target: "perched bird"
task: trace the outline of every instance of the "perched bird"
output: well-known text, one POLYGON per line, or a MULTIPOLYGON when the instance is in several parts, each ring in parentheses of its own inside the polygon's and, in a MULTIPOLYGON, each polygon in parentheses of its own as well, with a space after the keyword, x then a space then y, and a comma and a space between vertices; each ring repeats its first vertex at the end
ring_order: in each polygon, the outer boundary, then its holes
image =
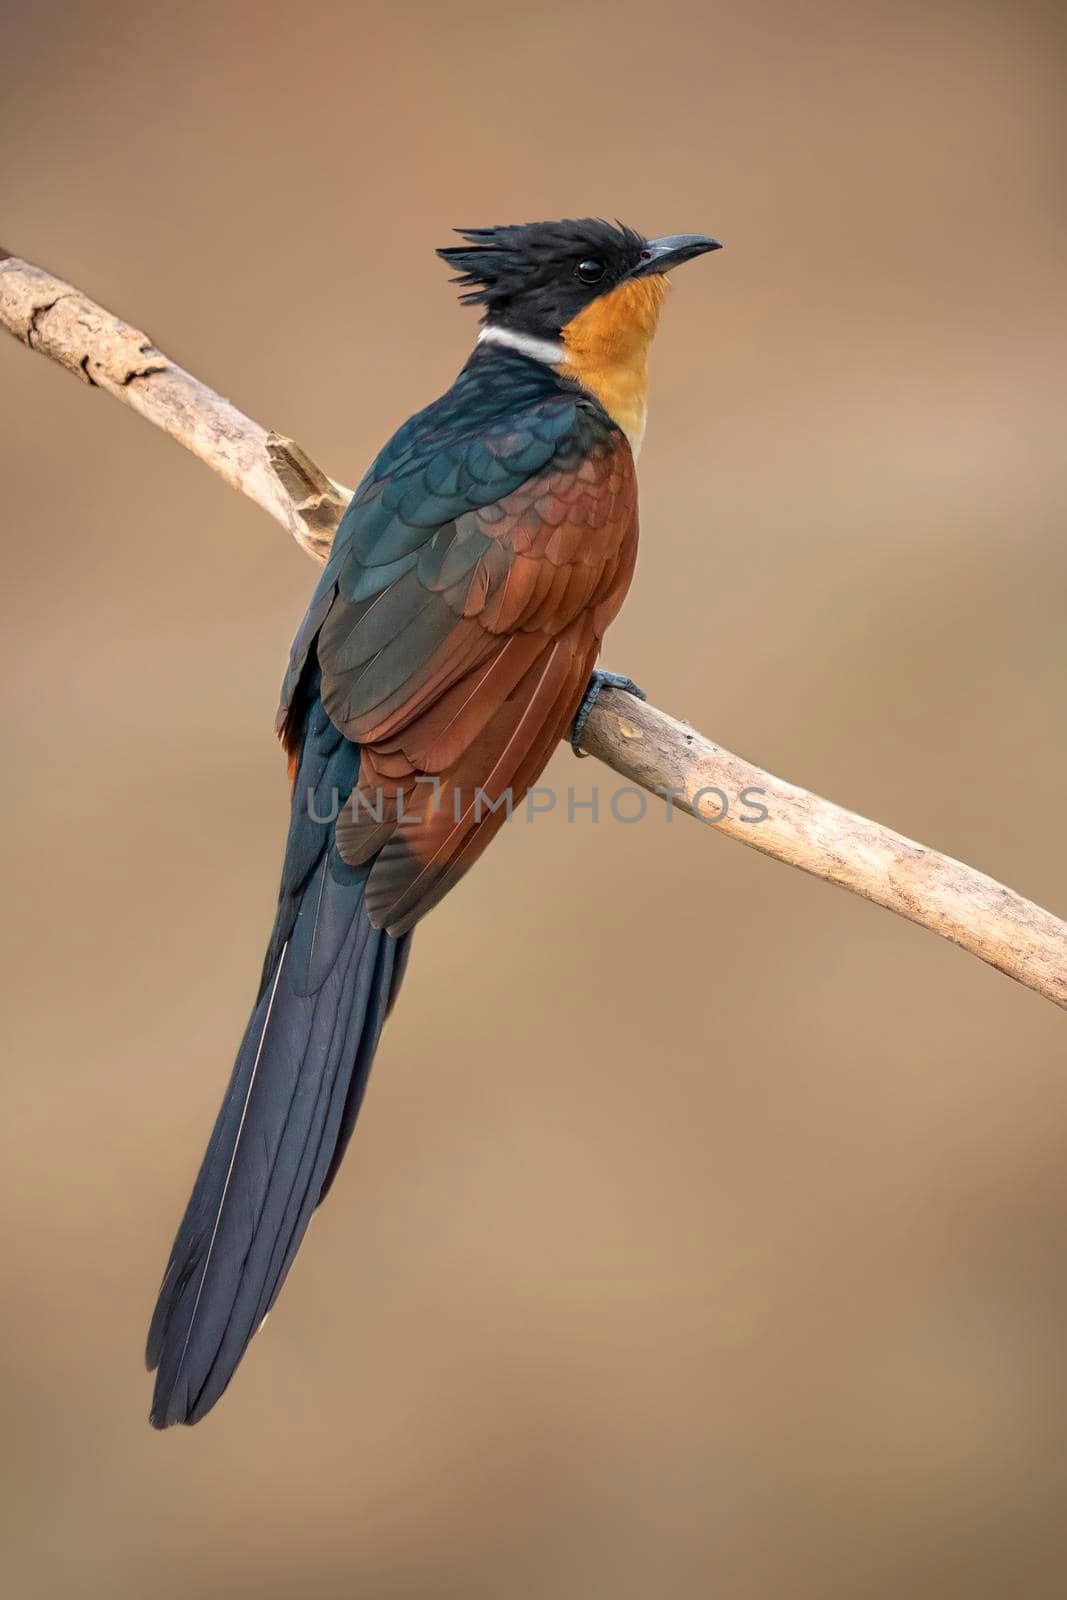
POLYGON ((672 268, 719 245, 697 234, 647 240, 626 227, 585 220, 459 231, 465 243, 437 252, 457 272, 464 302, 484 308, 477 346, 449 391, 403 425, 384 448, 353 496, 291 653, 277 724, 294 785, 277 914, 257 998, 162 1284, 148 1339, 147 1364, 157 1371, 151 1421, 157 1427, 198 1421, 215 1405, 276 1298, 315 1209, 331 1185, 353 1130, 382 1026, 401 984, 414 925, 465 873, 505 820, 504 798, 517 801, 538 778, 559 739, 571 730, 574 744, 602 683, 634 685, 594 669, 604 632, 624 600, 634 568, 638 533, 635 459, 645 427, 648 353, 672 268))

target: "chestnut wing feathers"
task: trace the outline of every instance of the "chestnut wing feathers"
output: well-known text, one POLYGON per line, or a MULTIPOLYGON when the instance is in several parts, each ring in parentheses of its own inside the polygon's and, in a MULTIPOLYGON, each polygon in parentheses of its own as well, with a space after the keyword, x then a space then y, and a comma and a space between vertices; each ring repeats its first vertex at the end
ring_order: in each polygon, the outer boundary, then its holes
POLYGON ((557 390, 473 428, 449 430, 431 408, 399 434, 356 493, 295 645, 279 719, 283 740, 299 717, 299 690, 313 649, 320 669, 322 702, 333 724, 362 751, 356 789, 337 821, 337 848, 350 865, 373 861, 365 894, 373 923, 401 934, 436 903, 473 861, 540 773, 573 717, 597 656, 604 630, 622 602, 632 574, 636 545, 636 485, 630 447, 602 412, 557 390))

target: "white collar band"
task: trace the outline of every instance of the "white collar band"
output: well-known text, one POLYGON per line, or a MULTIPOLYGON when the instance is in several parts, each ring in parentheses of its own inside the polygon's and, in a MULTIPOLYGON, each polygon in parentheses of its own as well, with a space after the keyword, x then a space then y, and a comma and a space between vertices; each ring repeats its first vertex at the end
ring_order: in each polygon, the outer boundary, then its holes
POLYGON ((482 329, 478 337, 478 343, 494 344, 510 349, 547 365, 558 366, 566 362, 566 352, 561 343, 491 324, 482 329))

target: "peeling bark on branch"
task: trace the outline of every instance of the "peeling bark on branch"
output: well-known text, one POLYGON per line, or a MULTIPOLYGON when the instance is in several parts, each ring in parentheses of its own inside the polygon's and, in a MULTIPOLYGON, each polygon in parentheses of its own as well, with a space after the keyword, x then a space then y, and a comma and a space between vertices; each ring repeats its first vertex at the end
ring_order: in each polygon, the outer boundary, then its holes
POLYGON ((982 873, 764 771, 710 741, 686 725, 626 695, 612 692, 600 698, 584 734, 583 748, 646 789, 670 792, 676 807, 714 824, 715 831, 860 895, 940 935, 1067 1008, 1067 924, 982 873), (729 811, 718 821, 722 794, 729 800, 729 811), (757 805, 768 812, 763 820, 750 821, 757 805), (747 792, 753 795, 747 806, 737 802, 747 792))
POLYGON ((325 560, 333 533, 348 498, 294 445, 289 444, 284 478, 273 467, 269 433, 160 352, 146 334, 126 324, 68 284, 3 252, 0 256, 0 323, 30 348, 45 354, 93 387, 102 388, 167 433, 270 514, 317 560, 325 560))
MULTIPOLYGON (((658 794, 669 793, 676 807, 711 822, 721 810, 717 789, 730 797, 730 808, 714 828, 763 853, 842 886, 948 939, 1067 1009, 1067 924, 982 873, 764 772, 648 704, 605 690, 588 718, 582 747, 628 780, 658 794), (743 820, 755 810, 734 804, 744 790, 756 790, 768 816, 759 822, 743 820)), ((350 492, 330 480, 294 442, 269 432, 164 356, 147 337, 60 280, 0 249, 0 325, 89 384, 105 390, 177 440, 279 522, 316 561, 324 561, 350 492)))

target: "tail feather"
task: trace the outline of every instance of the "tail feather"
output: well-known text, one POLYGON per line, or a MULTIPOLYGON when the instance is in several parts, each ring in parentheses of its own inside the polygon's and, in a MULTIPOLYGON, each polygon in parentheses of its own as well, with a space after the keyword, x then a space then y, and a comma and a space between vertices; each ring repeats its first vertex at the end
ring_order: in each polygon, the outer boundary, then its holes
POLYGON ((329 1192, 346 1150, 358 1116, 369 1075, 377 1039, 394 1003, 406 966, 412 936, 410 932, 398 937, 389 936, 378 943, 378 966, 371 984, 371 1004, 361 1036, 355 1066, 344 1106, 333 1153, 323 1182, 320 1200, 329 1192))
POLYGON ((335 853, 332 828, 317 824, 321 859, 308 874, 307 823, 295 803, 278 921, 268 954, 261 991, 242 1042, 230 1082, 164 1276, 148 1339, 147 1364, 157 1372, 151 1419, 155 1427, 197 1422, 218 1400, 280 1289, 317 1205, 332 1182, 355 1123, 383 1023, 402 974, 408 943, 371 926, 363 901, 368 867, 350 868, 335 853), (300 880, 291 871, 294 855, 299 856, 300 880))

